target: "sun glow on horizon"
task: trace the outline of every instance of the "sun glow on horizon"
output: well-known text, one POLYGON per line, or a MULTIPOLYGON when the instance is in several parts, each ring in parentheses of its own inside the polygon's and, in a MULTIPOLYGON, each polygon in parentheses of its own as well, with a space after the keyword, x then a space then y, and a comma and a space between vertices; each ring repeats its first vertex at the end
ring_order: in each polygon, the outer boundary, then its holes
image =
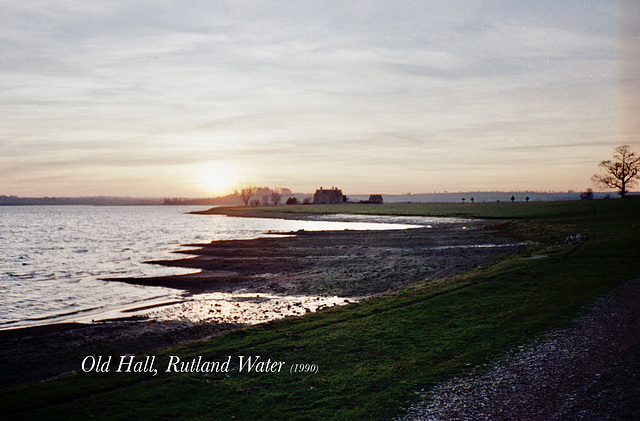
POLYGON ((0 195, 28 197, 77 197, 102 195, 140 197, 208 198, 230 194, 248 180, 254 185, 310 193, 321 186, 339 186, 345 194, 451 191, 579 191, 593 186, 589 179, 617 145, 627 144, 640 151, 640 79, 640 2, 557 2, 551 7, 543 2, 464 2, 464 6, 415 0, 400 3, 381 2, 369 7, 353 2, 311 2, 295 9, 286 2, 239 2, 232 8, 222 2, 197 2, 187 8, 151 1, 142 8, 132 2, 117 2, 118 6, 68 8, 52 1, 30 9, 15 1, 3 2, 0 35, 0 67, 0 195))
POLYGON ((224 195, 232 193, 234 189, 233 185, 237 184, 234 167, 229 162, 209 162, 201 166, 201 167, 198 171, 198 183, 201 191, 208 195, 224 195))

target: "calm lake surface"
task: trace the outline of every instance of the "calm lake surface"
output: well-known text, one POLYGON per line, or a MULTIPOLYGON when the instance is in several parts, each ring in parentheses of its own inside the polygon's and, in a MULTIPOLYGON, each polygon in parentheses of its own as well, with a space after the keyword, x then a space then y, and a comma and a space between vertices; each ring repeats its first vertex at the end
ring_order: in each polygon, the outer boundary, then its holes
POLYGON ((268 231, 284 232, 301 230, 392 229, 457 221, 445 218, 436 219, 364 216, 326 216, 310 221, 250 218, 237 218, 213 215, 190 215, 185 212, 205 209, 202 207, 184 206, 99 207, 95 206, 0 206, 0 329, 90 318, 107 310, 147 304, 181 297, 181 292, 172 289, 131 285, 123 283, 102 281, 100 278, 141 277, 187 273, 191 271, 142 263, 148 260, 175 258, 170 253, 181 249, 182 244, 207 242, 223 239, 246 239, 266 236, 268 231))

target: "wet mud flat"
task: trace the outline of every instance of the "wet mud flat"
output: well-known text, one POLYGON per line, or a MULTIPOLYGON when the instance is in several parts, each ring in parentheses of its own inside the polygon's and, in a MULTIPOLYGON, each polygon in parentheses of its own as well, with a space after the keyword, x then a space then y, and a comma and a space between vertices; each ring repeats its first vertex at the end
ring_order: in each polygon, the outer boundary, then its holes
POLYGON ((519 248, 522 244, 501 236, 477 223, 469 223, 384 231, 301 231, 286 233, 274 233, 274 237, 249 240, 228 240, 186 245, 192 249, 177 252, 190 256, 181 259, 154 261, 149 263, 199 270, 199 273, 165 277, 116 279, 133 284, 172 287, 193 293, 212 292, 227 292, 240 290, 291 295, 334 295, 346 297, 363 297, 399 289, 426 279, 439 278, 491 262, 499 256, 519 248))
POLYGON ((467 224, 451 224, 411 229, 380 231, 338 231, 279 233, 272 237, 249 240, 231 240, 189 245, 190 249, 181 252, 185 257, 149 263, 195 269, 201 272, 185 275, 148 278, 113 279, 109 281, 174 288, 184 291, 185 301, 125 318, 84 324, 73 323, 0 331, 0 384, 46 379, 66 372, 78 370, 83 358, 88 355, 111 355, 138 354, 188 341, 214 336, 251 324, 282 317, 300 315, 322 307, 346 303, 487 264, 524 247, 479 222, 467 224))

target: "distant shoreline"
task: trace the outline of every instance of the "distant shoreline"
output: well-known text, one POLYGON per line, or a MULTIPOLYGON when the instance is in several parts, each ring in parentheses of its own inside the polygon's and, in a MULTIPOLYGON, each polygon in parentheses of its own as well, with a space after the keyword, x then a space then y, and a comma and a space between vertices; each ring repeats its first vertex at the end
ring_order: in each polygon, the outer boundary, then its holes
MULTIPOLYGON (((229 196, 206 198, 158 198, 103 196, 81 197, 24 197, 0 195, 0 206, 23 206, 36 205, 47 206, 82 205, 105 206, 156 206, 160 205, 171 206, 232 206, 239 205, 240 201, 229 196)), ((382 194, 386 203, 460 203, 464 197, 466 202, 470 202, 472 198, 476 203, 503 201, 510 201, 512 195, 518 202, 525 201, 527 197, 532 201, 580 200, 580 192, 571 191, 567 192, 531 192, 527 191, 513 192, 481 192, 472 192, 432 193, 414 194, 382 194)), ((593 199, 616 198, 619 196, 614 192, 593 192, 593 199)), ((312 197, 313 193, 294 193, 283 197, 283 204, 288 197, 294 197, 300 202, 307 197, 312 197)), ((369 194, 348 194, 349 199, 355 202, 368 199, 369 194)), ((636 196, 640 194, 631 192, 628 196, 636 196)))

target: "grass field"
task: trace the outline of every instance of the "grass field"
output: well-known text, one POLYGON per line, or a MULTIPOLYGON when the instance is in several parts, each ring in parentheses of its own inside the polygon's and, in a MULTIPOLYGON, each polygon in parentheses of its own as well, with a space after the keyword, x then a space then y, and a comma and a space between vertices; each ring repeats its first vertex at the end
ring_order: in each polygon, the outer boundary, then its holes
POLYGON ((227 335, 153 353, 162 361, 175 354, 186 360, 199 356, 212 361, 251 356, 286 362, 286 368, 296 363, 316 364, 318 373, 239 373, 236 369, 226 373, 206 375, 202 373, 182 374, 76 374, 45 382, 2 388, 0 402, 4 417, 18 419, 252 419, 389 419, 418 396, 414 393, 504 354, 510 348, 529 342, 550 329, 567 326, 588 303, 621 283, 640 276, 640 203, 639 199, 589 201, 517 203, 296 206, 265 208, 280 211, 479 217, 495 219, 505 233, 540 243, 532 252, 545 258, 529 259, 529 255, 511 256, 495 264, 358 303, 236 331, 227 335), (564 245, 565 236, 578 233, 589 239, 581 244, 564 245))
POLYGON ((477 203, 428 203, 386 204, 382 205, 374 204, 305 205, 270 206, 258 208, 262 210, 298 213, 314 213, 392 215, 417 216, 450 216, 484 218, 503 218, 522 219, 533 218, 537 219, 551 217, 555 218, 570 214, 573 217, 580 215, 589 215, 600 208, 609 210, 611 201, 597 200, 590 201, 557 201, 553 202, 477 203))

